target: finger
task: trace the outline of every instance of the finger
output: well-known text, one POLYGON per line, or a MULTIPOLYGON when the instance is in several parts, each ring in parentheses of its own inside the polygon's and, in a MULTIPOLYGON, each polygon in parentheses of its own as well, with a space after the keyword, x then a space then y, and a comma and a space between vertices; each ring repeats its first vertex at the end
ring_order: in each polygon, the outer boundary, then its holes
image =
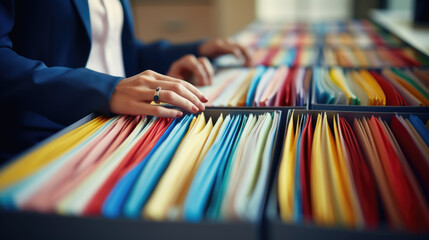
POLYGON ((240 49, 241 54, 244 58, 245 62, 244 64, 245 66, 249 66, 251 63, 251 55, 248 49, 240 44, 235 45, 240 49))
POLYGON ((208 58, 204 57, 202 57, 198 58, 198 60, 203 67, 206 73, 207 77, 207 81, 202 83, 199 84, 201 85, 211 85, 214 77, 214 71, 212 66, 208 58))
POLYGON ((157 73, 154 73, 154 75, 156 78, 157 79, 166 82, 180 83, 182 85, 188 90, 192 92, 193 94, 197 96, 199 100, 203 102, 207 102, 208 101, 207 97, 203 96, 205 95, 199 91, 196 87, 189 83, 183 80, 171 77, 157 73))
POLYGON ((171 117, 169 118, 181 117, 183 116, 183 112, 179 110, 175 109, 171 109, 142 102, 132 102, 130 105, 132 111, 128 114, 133 115, 149 115, 159 117, 171 117))
POLYGON ((119 108, 115 110, 111 110, 116 114, 133 115, 149 115, 163 117, 179 117, 183 116, 183 112, 179 110, 175 109, 168 109, 158 106, 152 105, 148 103, 137 101, 127 101, 127 104, 121 104, 119 108))
MULTIPOLYGON (((205 110, 205 106, 195 94, 188 89, 180 82, 165 81, 159 80, 149 81, 149 87, 153 89, 152 94, 142 91, 142 94, 151 97, 152 101, 155 93, 155 89, 158 87, 161 87, 161 89, 159 97, 161 102, 166 102, 174 105, 178 105, 170 98, 162 98, 162 94, 163 94, 167 91, 171 91, 175 93, 184 99, 185 99, 198 109, 197 110, 201 110, 201 111, 205 110)), ((187 110, 191 112, 196 112, 192 108, 192 106, 186 106, 182 101, 180 106, 187 110)), ((148 100, 146 97, 144 100, 148 100)), ((186 81, 181 81, 184 82, 186 81)))
POLYGON ((152 82, 149 82, 149 85, 153 86, 153 89, 149 88, 144 88, 136 90, 133 96, 133 100, 137 102, 144 102, 149 103, 156 100, 154 99, 155 93, 155 88, 160 87, 162 88, 159 92, 159 101, 162 102, 177 106, 190 112, 194 113, 205 110, 205 106, 201 103, 197 97, 183 87, 179 87, 179 90, 175 89, 175 83, 169 83, 165 81, 158 81, 156 80, 152 82), (193 103, 196 102, 197 104, 193 103))
POLYGON ((237 58, 241 58, 244 59, 245 63, 243 63, 247 66, 250 65, 251 59, 250 55, 251 55, 248 49, 240 44, 239 44, 234 41, 230 39, 226 39, 223 43, 224 46, 225 44, 225 48, 229 51, 230 54, 234 54, 237 58))
POLYGON ((226 38, 228 39, 224 39, 224 43, 231 45, 235 44, 235 41, 230 38, 226 38))
MULTIPOLYGON (((196 113, 200 110, 196 105, 189 100, 181 96, 175 92, 170 90, 166 90, 162 89, 159 94, 159 97, 160 101, 176 106, 185 110, 189 112, 196 113)), ((202 107, 204 108, 204 104, 202 107)), ((205 109, 201 109, 201 111, 203 110, 205 109)))
POLYGON ((192 72, 192 73, 196 78, 196 82, 199 83, 205 83, 209 81, 208 79, 209 77, 204 67, 198 59, 193 55, 189 55, 182 64, 182 67, 192 72))
POLYGON ((236 44, 225 43, 220 45, 219 46, 219 55, 228 54, 232 54, 239 59, 243 57, 239 48, 234 45, 236 44))

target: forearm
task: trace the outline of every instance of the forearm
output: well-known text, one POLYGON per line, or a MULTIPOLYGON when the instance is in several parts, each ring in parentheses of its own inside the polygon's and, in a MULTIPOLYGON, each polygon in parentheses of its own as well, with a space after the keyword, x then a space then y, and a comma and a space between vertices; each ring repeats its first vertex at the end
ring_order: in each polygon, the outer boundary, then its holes
POLYGON ((183 44, 171 44, 166 41, 160 41, 148 44, 144 44, 136 40, 136 44, 138 51, 138 71, 140 72, 145 70, 150 69, 163 74, 167 73, 170 66, 174 61, 188 54, 198 56, 198 50, 203 41, 196 42, 183 44))
POLYGON ((98 112, 104 114, 109 114, 109 103, 110 97, 116 85, 121 78, 114 77, 89 70, 85 68, 74 69, 65 67, 48 67, 40 61, 31 60, 18 55, 11 49, 7 47, 0 47, 0 103, 36 112, 56 122, 66 124, 74 121, 87 114, 94 112, 98 112))

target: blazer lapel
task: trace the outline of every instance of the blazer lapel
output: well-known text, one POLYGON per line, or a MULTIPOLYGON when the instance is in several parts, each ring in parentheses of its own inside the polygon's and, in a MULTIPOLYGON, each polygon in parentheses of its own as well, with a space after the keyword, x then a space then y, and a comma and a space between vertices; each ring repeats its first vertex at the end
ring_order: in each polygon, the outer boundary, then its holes
MULTIPOLYGON (((133 28, 133 16, 130 4, 128 0, 121 0, 122 6, 123 6, 124 18, 124 27, 128 27, 133 28)), ((133 31, 133 29, 130 30, 133 31)))
POLYGON ((73 0, 80 17, 81 18, 84 25, 86 31, 88 35, 89 39, 91 39, 91 31, 90 16, 88 2, 87 0, 73 0))

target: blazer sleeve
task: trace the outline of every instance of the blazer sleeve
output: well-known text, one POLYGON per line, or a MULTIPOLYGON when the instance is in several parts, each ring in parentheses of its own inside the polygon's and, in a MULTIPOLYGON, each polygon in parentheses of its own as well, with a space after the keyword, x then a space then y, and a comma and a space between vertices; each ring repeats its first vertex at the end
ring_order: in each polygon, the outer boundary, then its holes
POLYGON ((14 24, 14 0, 4 0, 0 4, 0 105, 4 104, 15 108, 33 111, 61 124, 68 124, 92 112, 96 112, 109 115, 109 103, 110 97, 116 85, 122 78, 99 73, 85 68, 49 67, 40 61, 29 59, 18 54, 14 51, 12 43, 9 36, 14 24))
POLYGON ((156 71, 163 74, 166 74, 171 64, 176 60, 188 54, 199 56, 198 51, 199 46, 205 41, 203 40, 199 41, 190 43, 182 44, 172 44, 165 40, 154 42, 149 44, 145 44, 139 41, 140 40, 135 40, 135 45, 138 52, 138 70, 143 71, 149 69, 156 71))

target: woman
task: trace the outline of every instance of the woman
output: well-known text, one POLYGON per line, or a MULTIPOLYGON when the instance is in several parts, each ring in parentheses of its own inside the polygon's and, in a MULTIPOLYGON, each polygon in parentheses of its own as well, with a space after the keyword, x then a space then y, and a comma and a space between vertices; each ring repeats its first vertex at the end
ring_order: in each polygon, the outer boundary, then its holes
POLYGON ((60 1, 46 0, 3 0, 0 4, 0 106, 3 112, 0 122, 0 132, 3 136, 0 148, 0 159, 6 159, 39 141, 69 124, 92 112, 108 115, 112 114, 149 115, 169 117, 180 117, 183 113, 177 110, 149 104, 154 100, 172 104, 191 112, 204 110, 204 102, 208 100, 190 83, 181 79, 194 75, 195 82, 201 85, 210 84, 214 72, 206 57, 212 58, 222 54, 233 54, 249 62, 249 55, 243 47, 228 40, 216 40, 176 45, 163 41, 147 44, 142 43, 135 38, 130 5, 127 0, 64 0, 60 1))

